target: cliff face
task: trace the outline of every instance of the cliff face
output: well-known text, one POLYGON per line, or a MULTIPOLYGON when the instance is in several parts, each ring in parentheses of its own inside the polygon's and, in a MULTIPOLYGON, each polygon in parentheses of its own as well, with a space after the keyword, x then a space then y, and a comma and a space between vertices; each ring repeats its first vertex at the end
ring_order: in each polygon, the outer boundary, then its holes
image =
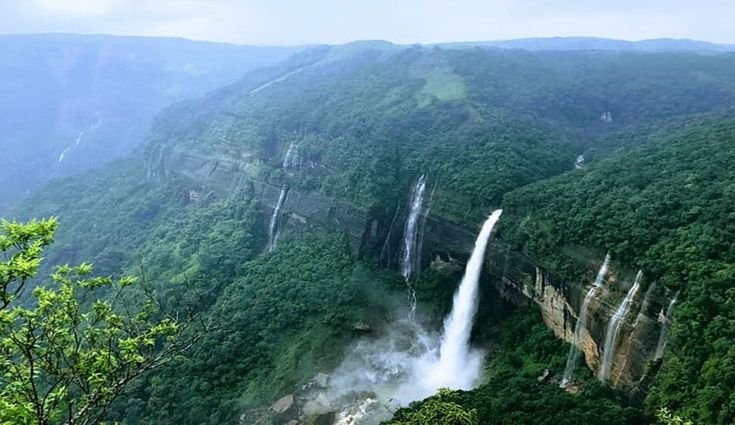
MULTIPOLYGON (((574 331, 582 302, 594 279, 599 264, 590 263, 586 270, 588 278, 585 282, 562 282, 535 265, 531 259, 511 250, 501 242, 495 242, 488 259, 488 270, 497 289, 503 297, 517 304, 535 304, 540 309, 545 323, 559 338, 573 344, 574 331)), ((630 311, 623 319, 620 332, 615 345, 610 371, 610 383, 616 387, 632 387, 644 377, 647 364, 654 359, 658 338, 663 324, 662 313, 665 306, 662 302, 664 295, 657 290, 654 284, 649 284, 634 297, 630 311)), ((588 321, 582 329, 578 347, 583 353, 586 364, 598 375, 600 369, 608 323, 634 280, 634 274, 613 264, 608 271, 603 287, 589 304, 588 321)))
MULTIPOLYGON (((271 168, 256 156, 244 151, 195 150, 190 147, 174 146, 170 148, 160 148, 149 154, 146 163, 148 174, 151 178, 166 179, 175 178, 184 181, 190 188, 190 197, 200 198, 204 194, 213 193, 217 196, 223 197, 237 192, 242 195, 255 198, 264 208, 264 226, 268 227, 268 222, 277 204, 284 185, 268 181, 268 174, 271 168)), ((303 192, 289 187, 279 226, 285 237, 290 232, 308 229, 313 232, 344 231, 350 237, 354 251, 358 252, 365 241, 377 237, 377 227, 366 211, 346 203, 335 200, 316 192, 303 192)))
MULTIPOLYGON (((156 178, 179 179, 190 185, 190 199, 197 200, 212 192, 217 196, 226 196, 236 192, 256 199, 264 207, 263 224, 266 229, 284 185, 268 181, 273 169, 256 156, 246 152, 199 150, 188 147, 175 146, 152 151, 147 160, 149 175, 156 178)), ((379 257, 383 266, 396 267, 406 212, 401 207, 390 217, 371 215, 370 211, 328 197, 316 191, 307 192, 289 188, 283 207, 279 227, 282 239, 302 230, 313 232, 344 231, 349 237, 355 254, 379 257)), ((495 241, 489 249, 487 269, 501 296, 519 305, 535 304, 540 310, 547 326, 560 338, 572 344, 580 306, 599 266, 592 259, 585 268, 589 278, 586 282, 563 282, 541 269, 529 258, 512 250, 501 241, 495 241)), ((643 377, 647 363, 653 358, 662 323, 663 294, 658 293, 653 285, 647 285, 635 298, 630 312, 624 319, 611 367, 610 382, 617 387, 630 387, 643 377)), ((612 266, 603 288, 590 304, 587 323, 583 328, 579 345, 587 365, 595 372, 599 370, 608 322, 633 281, 632 273, 612 266)), ((434 260, 466 259, 472 251, 477 230, 452 223, 430 214, 423 225, 422 263, 424 268, 434 260)))

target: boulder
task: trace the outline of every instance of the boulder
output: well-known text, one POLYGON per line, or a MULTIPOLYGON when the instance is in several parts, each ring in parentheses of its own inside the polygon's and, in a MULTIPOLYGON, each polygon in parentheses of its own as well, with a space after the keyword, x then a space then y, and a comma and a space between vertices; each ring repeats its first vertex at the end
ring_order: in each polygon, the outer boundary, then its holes
POLYGON ((290 394, 276 401, 270 408, 272 411, 278 415, 282 415, 288 413, 294 406, 294 395, 290 394))
POLYGON ((313 381, 315 384, 321 388, 326 388, 329 382, 330 377, 328 374, 324 373, 319 373, 314 377, 313 381))

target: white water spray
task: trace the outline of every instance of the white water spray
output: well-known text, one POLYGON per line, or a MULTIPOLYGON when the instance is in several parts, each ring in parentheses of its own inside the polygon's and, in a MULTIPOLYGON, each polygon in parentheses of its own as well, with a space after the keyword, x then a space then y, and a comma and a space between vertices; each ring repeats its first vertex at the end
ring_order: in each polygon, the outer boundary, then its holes
POLYGON ((409 318, 414 319, 416 308, 416 297, 415 290, 409 281, 418 267, 418 261, 420 257, 419 247, 420 231, 420 218, 425 215, 424 208, 424 195, 426 187, 425 175, 422 175, 415 183, 411 192, 411 200, 409 212, 404 228, 403 242, 400 260, 400 271, 406 282, 410 304, 409 318))
POLYGON ((654 358, 657 360, 662 358, 664 354, 666 345, 668 338, 668 334, 670 327, 673 313, 674 309, 679 293, 677 292, 671 300, 666 311, 665 316, 664 322, 662 326, 661 331, 657 345, 654 358))
POLYGON ((465 269, 465 273, 454 297, 452 310, 444 323, 444 331, 439 351, 439 359, 435 358, 430 362, 418 368, 421 378, 420 385, 430 395, 439 388, 446 387, 457 389, 470 389, 476 384, 481 372, 482 362, 482 353, 470 349, 469 341, 474 319, 478 306, 478 284, 485 256, 485 252, 493 229, 501 216, 502 210, 495 210, 485 222, 477 238, 473 251, 465 269))
POLYGON ((601 381, 606 381, 609 377, 616 347, 617 340, 625 318, 629 311, 633 301, 640 287, 640 283, 643 275, 642 271, 639 270, 635 278, 633 286, 629 290, 621 303, 610 320, 607 327, 602 361, 599 372, 599 377, 601 381))
POLYGON ((596 294, 597 290, 601 287, 605 276, 607 272, 611 255, 607 254, 592 286, 587 293, 582 304, 577 322, 575 326, 573 341, 570 348, 565 369, 560 386, 563 389, 571 383, 573 376, 574 369, 579 359, 580 353, 578 346, 580 344, 582 331, 585 325, 589 304, 596 294))
POLYGON ((268 251, 270 252, 274 250, 276 245, 279 233, 279 225, 282 209, 287 197, 288 191, 288 186, 284 185, 281 190, 277 203, 275 207, 270 221, 269 230, 269 238, 268 251))
POLYGON ((357 342, 330 379, 329 388, 311 403, 313 413, 337 411, 339 423, 373 425, 389 419, 397 408, 433 395, 439 388, 470 389, 477 384, 481 375, 483 352, 469 348, 469 340, 474 318, 478 305, 478 285, 486 250, 492 231, 502 212, 497 209, 485 222, 477 239, 462 280, 454 297, 452 311, 445 321, 443 337, 425 329, 417 322, 403 319, 390 326, 386 335, 357 342))

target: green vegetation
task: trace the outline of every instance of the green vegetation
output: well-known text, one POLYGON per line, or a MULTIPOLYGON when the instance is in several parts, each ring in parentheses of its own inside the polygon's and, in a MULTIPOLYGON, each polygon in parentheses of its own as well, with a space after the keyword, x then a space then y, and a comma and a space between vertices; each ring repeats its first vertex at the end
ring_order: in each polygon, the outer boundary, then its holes
MULTIPOLYGON (((677 421, 677 415, 699 423, 727 424, 733 421, 735 302, 731 283, 735 277, 733 156, 734 120, 718 118, 683 119, 722 110, 735 100, 732 55, 567 53, 403 48, 373 43, 336 49, 325 47, 311 50, 276 68, 257 71, 199 101, 176 105, 158 117, 143 159, 138 155, 81 177, 53 182, 16 210, 19 218, 58 216, 60 228, 45 264, 77 264, 90 259, 106 278, 100 290, 105 333, 118 337, 116 304, 119 285, 135 274, 141 285, 129 296, 152 296, 161 310, 197 314, 209 332, 194 341, 185 358, 178 358, 131 385, 110 407, 106 418, 132 424, 234 423, 242 413, 262 409, 281 396, 295 392, 319 372, 333 370, 364 324, 385 323, 403 301, 404 282, 395 272, 377 269, 375 247, 351 246, 348 238, 334 229, 295 225, 273 253, 264 252, 271 205, 262 205, 261 184, 290 184, 295 193, 314 191, 359 209, 375 222, 360 223, 357 232, 385 232, 418 174, 427 173, 433 195, 432 215, 473 230, 491 208, 503 205, 502 237, 566 282, 578 281, 584 269, 583 253, 610 253, 626 267, 642 267, 655 283, 681 294, 666 358, 651 367, 653 384, 642 406, 585 376, 580 395, 560 391, 556 383, 538 381, 545 369, 562 370, 566 349, 540 321, 536 312, 523 310, 502 318, 489 301, 480 310, 477 340, 491 348, 486 382, 474 391, 443 393, 399 412, 394 423, 445 423, 540 424, 604 423, 633 425, 651 423, 661 408, 660 421, 677 421), (280 167, 290 143, 298 145, 302 163, 285 171, 280 167), (245 183, 218 188, 208 180, 223 174, 245 183), (593 153, 586 170, 571 171, 576 154, 593 153), (198 155, 224 160, 216 173, 206 171, 198 155), (614 123, 601 122, 602 112, 612 112, 614 123)), ((7 289, 46 287, 31 279, 39 266, 43 275, 53 271, 38 262, 55 224, 43 221, 31 232, 8 225, 22 239, 26 257, 16 257, 7 289)), ((439 323, 461 271, 443 271, 437 266, 418 276, 420 307, 439 323)), ((54 289, 36 289, 36 297, 18 297, 24 306, 52 299, 75 308, 74 294, 86 293, 73 275, 88 269, 59 269, 54 289)), ((144 357, 164 348, 169 327, 143 340, 144 357)), ((425 248, 445 259, 457 255, 444 245, 425 248)), ((143 320, 166 320, 142 303, 143 320)))
MULTIPOLYGON (((599 384, 590 373, 585 376, 581 394, 571 394, 559 389, 557 380, 539 380, 546 369, 563 370, 567 349, 541 321, 538 312, 532 309, 522 309, 504 317, 499 324, 500 338, 494 342, 498 345, 489 353, 489 362, 486 372, 486 381, 475 390, 459 393, 451 399, 467 412, 476 411, 479 423, 496 425, 549 424, 569 425, 592 423, 617 424, 646 424, 651 422, 635 406, 630 404, 621 393, 617 393, 599 384)), ((402 422, 403 418, 414 418, 432 411, 426 401, 416 403, 409 408, 400 410, 395 416, 396 424, 414 422, 402 422)))
POLYGON ((448 425, 477 425, 478 421, 477 410, 467 410, 457 403, 459 396, 454 392, 448 389, 440 389, 436 395, 427 399, 416 409, 400 411, 388 424, 395 425, 421 425, 425 424, 448 425))
POLYGON ((572 173, 513 192, 504 198, 505 218, 501 228, 503 236, 540 261, 549 270, 569 279, 577 278, 581 268, 577 258, 564 254, 579 245, 604 253, 607 249, 617 260, 632 266, 642 267, 650 278, 673 291, 681 291, 674 317, 669 351, 662 364, 646 403, 652 413, 663 405, 698 423, 728 424, 735 420, 735 405, 730 395, 735 387, 733 339, 735 335, 732 282, 735 275, 735 251, 731 242, 735 237, 735 187, 734 150, 735 120, 712 118, 693 122, 674 133, 663 135, 642 147, 618 153, 586 170, 572 173))
POLYGON ((190 339, 183 345, 177 338, 182 330, 181 323, 162 312, 155 301, 144 293, 134 294, 128 288, 136 283, 134 278, 126 277, 116 280, 106 277, 87 278, 92 269, 91 264, 82 264, 76 267, 60 266, 52 276, 53 284, 34 287, 30 307, 21 306, 15 298, 36 273, 40 263, 42 248, 52 241, 57 222, 51 219, 26 224, 3 221, 0 233, 0 249, 3 259, 0 263, 0 337, 0 423, 24 425, 61 423, 68 424, 95 424, 103 418, 111 402, 122 393, 128 384, 146 372, 167 363, 190 344, 190 339))
POLYGON ((193 349, 188 360, 162 371, 152 381, 154 385, 140 385, 130 396, 125 406, 120 406, 119 411, 128 421, 143 417, 157 424, 172 424, 186 422, 213 424, 232 421, 235 416, 246 409, 261 406, 295 390, 321 371, 332 370, 339 362, 342 352, 336 347, 343 347, 360 332, 353 329, 355 323, 384 315, 392 280, 353 261, 344 237, 336 236, 318 239, 312 236, 286 243, 273 252, 246 264, 244 271, 222 294, 206 316, 217 326, 193 349))

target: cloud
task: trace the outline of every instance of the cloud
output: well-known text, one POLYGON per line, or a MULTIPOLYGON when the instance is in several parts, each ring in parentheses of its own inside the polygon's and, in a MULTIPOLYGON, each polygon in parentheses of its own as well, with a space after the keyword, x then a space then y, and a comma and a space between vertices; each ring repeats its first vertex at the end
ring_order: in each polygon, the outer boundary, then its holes
POLYGON ((115 0, 34 0, 29 3, 31 8, 40 14, 55 16, 88 18, 89 17, 103 16, 109 13, 114 6, 115 0))
POLYGON ((636 0, 599 1, 579 0, 340 0, 58 0, 0 0, 0 26, 4 31, 25 33, 42 32, 107 33, 126 35, 172 36, 242 43, 268 44, 339 43, 360 39, 383 39, 403 43, 503 39, 537 36, 584 35, 630 39, 665 37, 691 38, 722 42, 735 42, 735 29, 730 22, 735 13, 735 2, 728 0, 650 0, 643 2, 636 0))

